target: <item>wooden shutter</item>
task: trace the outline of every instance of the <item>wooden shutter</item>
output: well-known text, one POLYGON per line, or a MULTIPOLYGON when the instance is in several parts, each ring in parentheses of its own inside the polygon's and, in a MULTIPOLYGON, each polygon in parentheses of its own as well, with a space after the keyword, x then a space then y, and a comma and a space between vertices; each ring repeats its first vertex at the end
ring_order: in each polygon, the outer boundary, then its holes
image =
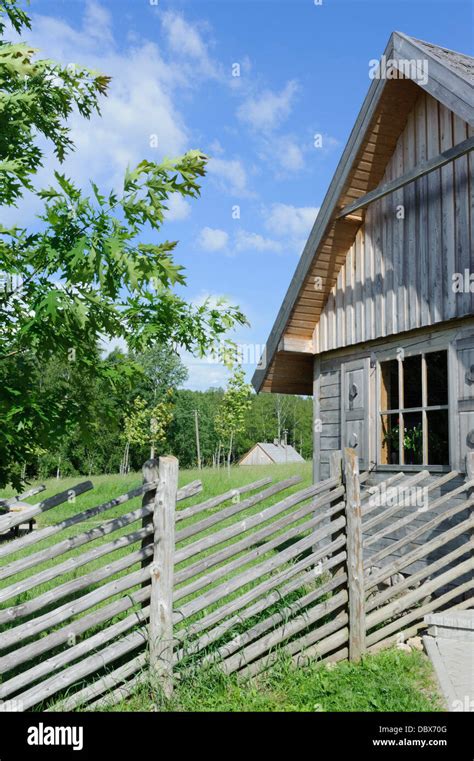
POLYGON ((369 359, 366 358, 344 363, 342 367, 341 398, 341 434, 342 446, 354 448, 359 457, 360 465, 366 469, 369 465, 369 359))

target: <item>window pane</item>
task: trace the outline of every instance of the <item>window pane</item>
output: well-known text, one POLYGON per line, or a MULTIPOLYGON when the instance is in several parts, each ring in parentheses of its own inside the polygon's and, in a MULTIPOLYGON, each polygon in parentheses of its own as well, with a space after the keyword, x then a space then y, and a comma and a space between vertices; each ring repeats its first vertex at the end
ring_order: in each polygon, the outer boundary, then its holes
POLYGON ((448 410, 442 410, 438 411, 432 411, 427 413, 428 438, 428 464, 433 465, 449 465, 449 440, 448 433, 449 429, 448 416, 448 410))
POLYGON ((399 409, 398 364, 398 360, 392 360, 381 363, 381 410, 395 409, 399 409))
POLYGON ((431 352, 426 354, 427 376, 427 402, 428 406, 448 405, 448 381, 447 354, 446 350, 438 352, 431 352))
POLYGON ((399 418, 397 414, 390 415, 381 415, 382 434, 381 457, 381 464, 399 464, 399 418))
POLYGON ((421 362, 421 354, 413 357, 408 357, 403 361, 404 377, 404 408, 422 407, 422 385, 421 362))
POLYGON ((418 413, 405 413, 404 418, 404 454, 405 464, 410 465, 418 465, 423 463, 423 448, 422 443, 423 439, 422 430, 422 412, 418 413))

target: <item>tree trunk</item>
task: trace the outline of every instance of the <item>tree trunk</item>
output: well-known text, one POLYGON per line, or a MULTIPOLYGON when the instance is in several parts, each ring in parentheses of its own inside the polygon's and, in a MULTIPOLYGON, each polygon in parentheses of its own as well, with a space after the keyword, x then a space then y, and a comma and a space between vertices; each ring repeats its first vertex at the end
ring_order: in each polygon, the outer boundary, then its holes
POLYGON ((227 465, 228 473, 230 476, 230 468, 232 451, 233 443, 233 433, 231 433, 229 445, 229 447, 227 459, 227 465))
POLYGON ((120 474, 125 476, 128 471, 129 451, 129 442, 127 441, 124 448, 124 453, 121 466, 120 467, 120 474))

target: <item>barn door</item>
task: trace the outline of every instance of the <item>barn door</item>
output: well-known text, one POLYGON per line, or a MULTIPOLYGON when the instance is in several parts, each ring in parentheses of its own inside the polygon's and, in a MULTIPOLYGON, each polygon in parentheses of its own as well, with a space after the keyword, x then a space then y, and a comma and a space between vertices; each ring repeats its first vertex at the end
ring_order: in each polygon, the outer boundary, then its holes
POLYGON ((369 359, 365 358, 342 364, 341 401, 341 434, 342 446, 354 448, 359 457, 361 467, 367 468, 369 464, 369 359))
POLYGON ((464 471, 466 454, 474 451, 474 335, 456 341, 454 376, 455 397, 453 401, 454 410, 458 413, 455 417, 455 443, 456 455, 453 459, 457 468, 464 471))

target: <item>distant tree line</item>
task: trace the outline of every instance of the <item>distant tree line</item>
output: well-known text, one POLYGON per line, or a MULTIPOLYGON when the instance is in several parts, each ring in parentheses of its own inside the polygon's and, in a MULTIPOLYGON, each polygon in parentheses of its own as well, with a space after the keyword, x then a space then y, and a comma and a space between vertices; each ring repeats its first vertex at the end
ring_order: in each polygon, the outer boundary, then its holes
POLYGON ((243 372, 238 369, 226 388, 214 388, 204 391, 182 389, 188 374, 178 355, 164 347, 156 346, 141 353, 112 351, 107 357, 95 356, 90 374, 69 355, 61 361, 56 358, 44 364, 31 359, 23 361, 23 371, 34 377, 40 393, 36 402, 44 415, 59 402, 70 410, 70 422, 58 431, 55 447, 35 445, 18 467, 18 476, 25 478, 129 472, 139 470, 150 454, 172 453, 179 458, 181 467, 189 468, 197 465, 197 430, 199 437, 201 462, 203 466, 219 466, 236 461, 258 441, 287 440, 307 459, 312 454, 312 405, 310 399, 294 396, 251 393, 243 380, 243 372))

